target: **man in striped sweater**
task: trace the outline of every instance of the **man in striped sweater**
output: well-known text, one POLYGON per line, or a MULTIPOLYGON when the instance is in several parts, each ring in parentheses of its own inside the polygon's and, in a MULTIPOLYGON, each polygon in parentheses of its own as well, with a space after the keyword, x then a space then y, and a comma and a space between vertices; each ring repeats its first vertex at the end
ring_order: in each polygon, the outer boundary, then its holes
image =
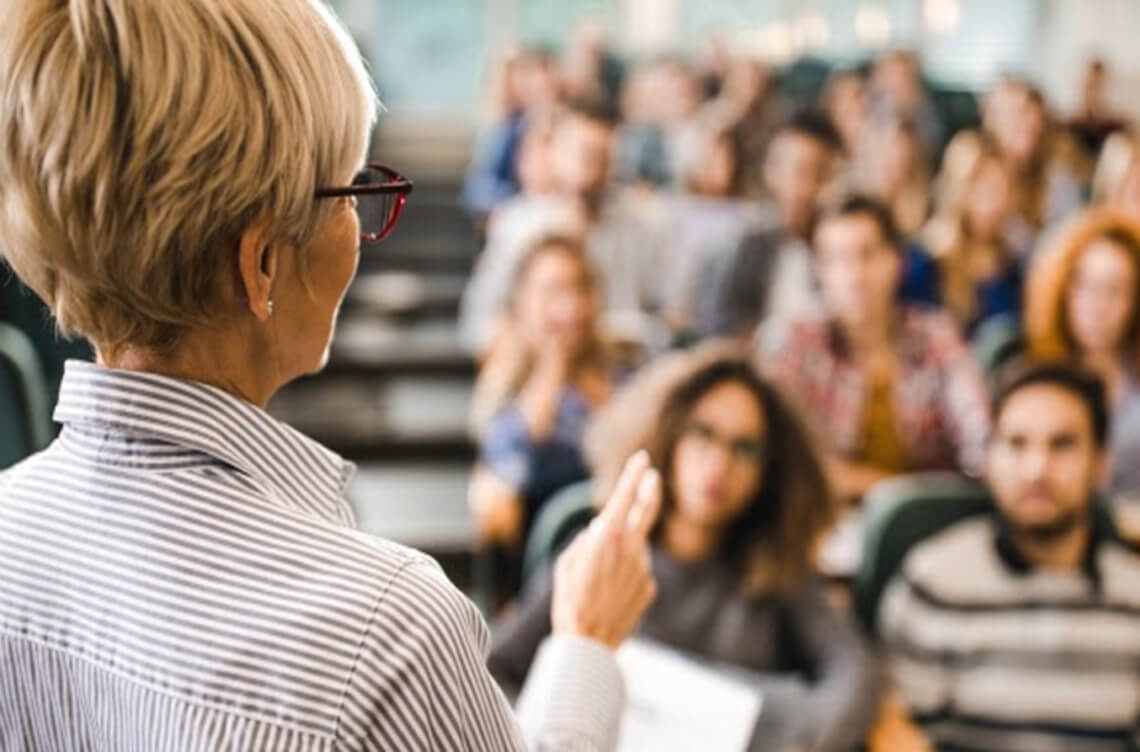
POLYGON ((1105 446, 1109 422, 1103 385, 1093 377, 1065 366, 1033 365, 1012 371, 995 397, 995 429, 988 448, 987 479, 998 508, 995 517, 970 518, 915 546, 882 601, 878 621, 902 699, 933 745, 942 750, 1083 751, 1136 750, 1140 740, 1140 557, 1120 543, 1092 511, 1095 495, 1106 476, 1108 461, 1105 446))

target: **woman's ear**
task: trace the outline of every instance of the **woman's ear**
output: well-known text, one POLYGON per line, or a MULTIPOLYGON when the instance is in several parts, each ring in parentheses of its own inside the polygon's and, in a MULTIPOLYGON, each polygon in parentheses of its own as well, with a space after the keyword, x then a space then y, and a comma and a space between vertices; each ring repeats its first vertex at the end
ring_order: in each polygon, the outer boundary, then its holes
POLYGON ((259 321, 265 322, 272 316, 272 296, 279 268, 280 252, 278 243, 271 241, 269 222, 264 218, 253 221, 243 232, 239 242, 239 292, 242 293, 250 311, 259 321))

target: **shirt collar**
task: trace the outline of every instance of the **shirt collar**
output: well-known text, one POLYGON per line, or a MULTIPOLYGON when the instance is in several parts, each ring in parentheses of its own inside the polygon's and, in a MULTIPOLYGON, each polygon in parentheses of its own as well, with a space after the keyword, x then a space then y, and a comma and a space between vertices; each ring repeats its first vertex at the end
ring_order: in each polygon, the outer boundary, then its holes
MULTIPOLYGON (((344 493, 355 469, 354 465, 255 406, 228 393, 205 384, 148 373, 110 369, 92 363, 72 360, 67 362, 54 419, 66 426, 92 429, 129 438, 157 440, 221 462, 249 476, 270 496, 285 505, 343 523, 353 522, 344 493)), ((115 453, 121 445, 109 441, 100 451, 115 453)))
MULTIPOLYGON (((994 546, 999 559, 1009 571, 1019 575, 1028 575, 1034 571, 1034 565, 1026 559, 1014 541, 1011 527, 1006 519, 996 512, 994 518, 994 546)), ((1102 517, 1094 509, 1090 511, 1090 536, 1082 558, 1081 569, 1085 576, 1096 585, 1101 581, 1097 554, 1101 545, 1112 539, 1112 531, 1108 529, 1102 517)))

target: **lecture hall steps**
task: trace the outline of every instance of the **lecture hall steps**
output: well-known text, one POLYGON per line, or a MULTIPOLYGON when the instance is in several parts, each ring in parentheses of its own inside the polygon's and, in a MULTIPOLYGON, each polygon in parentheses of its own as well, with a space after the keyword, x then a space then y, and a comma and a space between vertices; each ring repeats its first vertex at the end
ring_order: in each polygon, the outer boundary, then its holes
POLYGON ((359 274, 346 296, 327 369, 284 388, 270 406, 270 411, 358 464, 358 475, 350 492, 362 528, 423 549, 439 557, 460 586, 470 584, 470 527, 465 498, 466 478, 475 452, 465 430, 475 366, 458 345, 456 324, 459 298, 473 262, 477 243, 471 223, 457 204, 459 186, 457 180, 419 180, 394 235, 379 246, 363 248, 359 274))

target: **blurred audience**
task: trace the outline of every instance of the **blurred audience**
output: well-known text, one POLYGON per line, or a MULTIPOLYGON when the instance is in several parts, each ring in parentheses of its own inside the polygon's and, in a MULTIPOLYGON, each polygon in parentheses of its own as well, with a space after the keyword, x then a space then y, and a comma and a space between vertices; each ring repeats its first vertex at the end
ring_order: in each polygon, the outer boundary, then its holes
POLYGON ((809 236, 819 202, 832 179, 841 144, 838 134, 826 115, 816 111, 803 111, 794 116, 777 131, 769 145, 765 158, 764 175, 771 200, 762 207, 764 226, 743 238, 733 252, 724 258, 711 260, 700 275, 702 294, 696 318, 695 332, 702 335, 749 336, 761 320, 789 318, 818 307, 817 287, 811 267, 809 236))
POLYGON ((737 142, 730 133, 707 125, 694 125, 687 130, 676 146, 676 183, 673 190, 661 194, 655 208, 661 215, 661 221, 668 227, 671 257, 664 268, 666 320, 674 332, 685 333, 693 330, 698 302, 701 296, 700 275, 707 265, 721 263, 734 250, 742 237, 760 224, 762 214, 756 202, 743 198, 743 178, 737 142))
POLYGON ((737 143, 740 153, 742 188, 746 195, 757 198, 767 195, 763 171, 765 151, 774 133, 790 114, 790 105, 776 88, 773 72, 762 62, 750 59, 739 59, 730 67, 719 95, 705 107, 702 116, 718 127, 727 129, 737 143))
POLYGON ((625 183, 653 189, 666 186, 678 179, 678 145, 692 125, 704 101, 704 93, 699 75, 683 57, 672 55, 649 61, 634 69, 622 98, 624 120, 618 132, 616 178, 625 183))
POLYGON ((610 333, 629 341, 657 345, 664 339, 663 309, 664 261, 669 258, 667 230, 650 221, 642 207, 623 194, 609 189, 614 129, 612 112, 587 102, 571 102, 556 115, 548 151, 555 190, 551 196, 527 197, 497 213, 488 229, 488 241, 463 295, 460 314, 460 333, 465 345, 482 357, 501 339, 502 316, 520 258, 536 237, 551 231, 585 235, 588 253, 598 273, 605 323, 610 333))
POLYGON ((1101 58, 1095 58, 1087 64, 1082 78, 1080 95, 1077 106, 1068 123, 1068 129, 1084 151, 1087 159, 1095 160, 1106 140, 1113 133, 1128 126, 1127 120, 1115 112, 1110 104, 1106 93, 1110 83, 1110 71, 1106 63, 1101 58))
POLYGON ((616 108, 622 87, 625 70, 624 64, 610 49, 607 29, 600 19, 588 17, 581 21, 573 31, 562 57, 561 71, 568 98, 593 102, 598 105, 611 109, 616 108))
POLYGON ((488 89, 489 94, 482 131, 477 137, 471 164, 463 189, 463 202, 468 211, 477 218, 485 218, 497 204, 518 192, 520 188, 519 163, 520 146, 529 121, 551 111, 560 97, 560 85, 554 57, 548 50, 536 48, 527 48, 507 56, 496 71, 497 78, 488 89))
POLYGON ((1028 226, 1038 231, 1063 219, 1083 203, 1084 187, 1080 179, 1079 155, 1073 142, 1065 130, 1057 128, 1042 91, 1027 81, 1008 77, 996 91, 991 116, 987 123, 988 133, 1013 172, 1015 179, 1015 199, 1019 214, 1028 226))
POLYGON ((932 198, 930 189, 931 179, 928 159, 918 130, 914 123, 897 117, 893 117, 870 126, 858 151, 853 154, 852 181, 854 189, 879 199, 890 208, 897 227, 906 240, 915 238, 930 216, 932 198))
POLYGON ((1056 238, 1056 247, 1037 259, 1028 284, 1026 326, 1031 353, 1040 358, 1075 362, 1097 374, 1105 385, 1113 420, 1107 447, 1112 461, 1106 489, 1114 496, 1140 500, 1140 225, 1132 218, 1107 207, 1083 212, 1056 238))
POLYGON ((1032 366, 1008 374, 995 399, 995 434, 987 449, 986 478, 997 507, 993 516, 970 517, 913 546, 880 604, 877 624, 901 698, 930 744, 910 748, 975 749, 1032 752, 1043 750, 1135 750, 1139 740, 1137 722, 1140 706, 1135 667, 1140 659, 1140 593, 1140 555, 1119 542, 1094 503, 1108 465, 1109 422, 1102 383, 1095 377, 1064 366, 1032 366))
MULTIPOLYGON (((954 162, 943 168, 959 174, 943 178, 944 185, 956 182, 921 237, 924 250, 911 252, 903 280, 902 295, 904 299, 944 306, 965 332, 972 332, 983 322, 994 316, 1020 317, 1023 279, 1022 260, 1029 252, 1012 247, 1010 228, 1015 218, 1013 174, 999 153, 980 138, 968 154, 953 154, 954 162)), ((959 149, 967 142, 959 142, 959 149)))
MULTIPOLYGON (((482 545, 518 551, 541 504, 555 492, 588 476, 580 445, 589 416, 608 399, 618 377, 616 360, 603 342, 598 322, 598 289, 582 242, 575 237, 550 235, 538 240, 521 259, 504 327, 509 334, 484 366, 475 388, 471 424, 480 444, 479 462, 473 474, 468 496, 482 545)), ((497 573, 510 591, 517 584, 518 566, 512 565, 497 573)))
POLYGON ((1092 180, 1092 197, 1095 204, 1112 206, 1136 219, 1140 219, 1140 161, 1137 149, 1140 144, 1136 133, 1132 131, 1115 132, 1107 138, 1096 164, 1092 180))
POLYGON ((615 146, 613 179, 618 183, 650 191, 667 186, 672 178, 670 160, 661 110, 664 85, 664 70, 658 60, 638 63, 627 74, 621 97, 622 122, 619 126, 615 146))
POLYGON ((924 153, 936 154, 940 152, 946 138, 945 126, 926 89, 918 59, 912 51, 899 49, 889 52, 874 61, 869 82, 869 105, 871 118, 879 120, 898 119, 913 123, 920 136, 924 153))
MULTIPOLYGON (((652 564, 659 595, 638 628, 641 636, 684 651, 714 665, 734 667, 761 686, 765 675, 794 673, 809 684, 804 700, 783 721, 794 726, 795 743, 814 750, 854 750, 877 710, 878 671, 851 620, 830 606, 812 569, 815 542, 832 521, 834 510, 820 462, 806 433, 772 388, 757 376, 743 353, 716 343, 665 357, 638 376, 602 414, 588 439, 597 499, 617 480, 615 458, 629 447, 645 447, 662 474, 663 510, 652 534, 652 564)), ((528 588, 522 602, 497 625, 488 666, 509 695, 518 691, 542 639, 550 633, 551 581, 545 574, 528 588)))
POLYGON ((988 429, 986 388, 978 366, 949 314, 896 302, 904 262, 901 242, 888 208, 872 199, 855 195, 828 209, 821 217, 815 235, 815 261, 823 305, 821 313, 792 319, 765 329, 760 339, 760 366, 788 391, 809 418, 827 454, 835 488, 845 500, 858 500, 876 483, 890 476, 922 470, 955 469, 978 472, 988 429))
MULTIPOLYGON (((857 70, 843 69, 832 74, 827 81, 822 97, 822 105, 841 137, 844 151, 850 160, 858 159, 863 142, 863 137, 869 118, 869 96, 866 76, 857 70)), ((899 122, 907 122, 896 116, 893 119, 899 122)))

